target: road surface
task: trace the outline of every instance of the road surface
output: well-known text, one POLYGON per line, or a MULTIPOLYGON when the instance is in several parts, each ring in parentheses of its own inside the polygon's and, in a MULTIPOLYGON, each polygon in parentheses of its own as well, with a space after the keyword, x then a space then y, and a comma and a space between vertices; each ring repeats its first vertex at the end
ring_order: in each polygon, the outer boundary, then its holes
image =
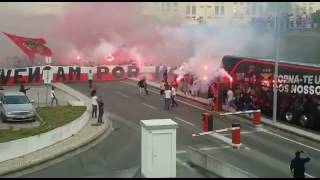
MULTIPOLYGON (((293 157, 296 150, 303 150, 309 154, 312 158, 311 162, 306 165, 307 173, 314 177, 320 177, 320 162, 320 145, 316 143, 279 131, 266 128, 265 126, 264 131, 257 131, 249 121, 244 119, 229 117, 214 119, 214 129, 230 128, 233 122, 237 122, 241 124, 241 142, 245 147, 238 150, 231 148, 225 143, 208 135, 196 137, 190 136, 194 133, 201 132, 202 127, 201 114, 206 111, 204 106, 189 100, 178 98, 179 106, 169 111, 164 110, 164 103, 159 94, 158 90, 153 89, 150 95, 143 97, 139 97, 136 82, 128 80, 119 81, 95 83, 98 95, 103 97, 105 104, 105 115, 109 117, 113 124, 115 130, 106 138, 102 139, 93 146, 88 149, 68 158, 61 158, 58 162, 51 165, 45 165, 12 175, 12 177, 127 177, 133 177, 140 167, 141 152, 140 131, 139 120, 153 119, 170 118, 177 122, 179 126, 177 130, 177 177, 217 177, 216 175, 208 173, 197 168, 193 168, 187 163, 188 159, 186 148, 190 146, 197 148, 201 150, 251 173, 259 177, 291 177, 289 166, 290 161, 293 157)), ((68 84, 73 88, 87 95, 90 91, 87 83, 79 83, 75 84, 68 84)), ((221 134, 230 137, 230 132, 226 132, 221 134)))

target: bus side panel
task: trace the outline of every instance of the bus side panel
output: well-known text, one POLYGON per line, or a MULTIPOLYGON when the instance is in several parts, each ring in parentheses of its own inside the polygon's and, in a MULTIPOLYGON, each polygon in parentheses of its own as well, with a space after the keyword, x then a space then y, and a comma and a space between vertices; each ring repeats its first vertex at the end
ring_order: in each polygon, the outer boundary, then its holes
MULTIPOLYGON (((301 66, 293 66, 279 63, 278 88, 278 118, 283 119, 287 111, 293 111, 296 115, 295 119, 291 122, 300 124, 299 119, 304 113, 310 119, 311 123, 309 123, 308 127, 315 128, 315 127, 319 128, 319 120, 317 120, 316 115, 320 106, 320 71, 305 69, 301 66)), ((274 63, 270 62, 264 62, 257 60, 251 60, 242 59, 235 63, 233 63, 235 67, 229 68, 229 72, 233 79, 232 88, 234 92, 234 97, 239 96, 250 88, 251 92, 252 101, 256 109, 261 109, 263 114, 272 118, 273 105, 274 63)))

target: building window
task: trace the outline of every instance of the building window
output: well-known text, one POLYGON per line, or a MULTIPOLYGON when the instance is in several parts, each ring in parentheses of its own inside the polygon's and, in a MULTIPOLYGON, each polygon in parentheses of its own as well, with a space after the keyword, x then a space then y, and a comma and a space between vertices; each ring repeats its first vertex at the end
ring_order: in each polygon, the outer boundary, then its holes
POLYGON ((313 13, 313 7, 309 7, 309 13, 313 13))
POLYGON ((260 6, 259 11, 261 13, 263 13, 263 6, 260 6))
POLYGON ((246 14, 249 15, 250 13, 248 6, 246 9, 246 14))
POLYGON ((215 16, 219 15, 219 6, 215 6, 215 16))
POLYGON ((196 13, 196 6, 192 6, 192 15, 195 15, 196 13))
POLYGON ((237 13, 237 8, 235 7, 233 7, 233 15, 236 15, 237 13))
POLYGON ((203 8, 205 6, 200 6, 200 8, 203 8))
POLYGON ((167 8, 170 8, 171 7, 171 3, 169 2, 167 2, 167 8))
POLYGON ((207 8, 212 8, 212 6, 208 5, 207 8))
POLYGON ((237 5, 237 2, 233 2, 234 5, 237 5))
POLYGON ((165 5, 162 1, 161 6, 162 10, 164 10, 165 9, 165 5))
POLYGON ((256 6, 253 6, 252 9, 251 13, 253 14, 251 15, 255 15, 256 13, 256 6))
POLYGON ((224 6, 221 6, 221 12, 220 12, 223 17, 224 14, 224 6))
POLYGON ((174 2, 174 6, 177 7, 178 5, 178 3, 176 2, 174 2))
POLYGON ((190 6, 188 6, 190 5, 186 6, 186 14, 189 15, 190 13, 190 6))

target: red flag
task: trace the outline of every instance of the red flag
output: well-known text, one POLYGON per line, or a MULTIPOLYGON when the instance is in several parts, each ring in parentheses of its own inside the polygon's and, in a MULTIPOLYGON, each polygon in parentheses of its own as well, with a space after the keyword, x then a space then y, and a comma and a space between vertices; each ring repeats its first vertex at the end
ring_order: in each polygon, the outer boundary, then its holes
POLYGON ((32 59, 33 59, 36 53, 46 56, 52 56, 52 54, 51 50, 47 47, 45 46, 46 42, 45 39, 41 38, 30 38, 18 36, 10 34, 3 32, 3 33, 11 39, 24 53, 32 59))

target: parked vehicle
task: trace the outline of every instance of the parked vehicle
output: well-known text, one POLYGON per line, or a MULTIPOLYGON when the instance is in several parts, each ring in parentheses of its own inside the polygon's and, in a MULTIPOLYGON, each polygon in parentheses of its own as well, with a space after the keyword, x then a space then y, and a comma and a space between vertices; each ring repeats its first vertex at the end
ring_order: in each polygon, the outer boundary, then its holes
MULTIPOLYGON (((320 66, 311 64, 290 62, 284 61, 279 61, 279 67, 277 85, 278 94, 277 109, 277 115, 279 119, 305 127, 315 129, 320 129, 320 119, 316 117, 320 114, 320 66)), ((229 74, 232 78, 231 86, 234 92, 241 92, 241 90, 250 87, 252 90, 252 96, 256 97, 256 106, 261 109, 263 114, 272 118, 273 108, 273 86, 275 85, 274 74, 274 61, 271 59, 267 59, 247 57, 228 56, 224 56, 222 60, 223 67, 229 74)), ((230 87, 230 82, 228 82, 226 86, 230 87)))
POLYGON ((14 122, 31 121, 35 121, 36 113, 35 109, 32 104, 32 103, 25 94, 21 92, 11 91, 1 91, 0 94, 0 115, 3 122, 14 122))

